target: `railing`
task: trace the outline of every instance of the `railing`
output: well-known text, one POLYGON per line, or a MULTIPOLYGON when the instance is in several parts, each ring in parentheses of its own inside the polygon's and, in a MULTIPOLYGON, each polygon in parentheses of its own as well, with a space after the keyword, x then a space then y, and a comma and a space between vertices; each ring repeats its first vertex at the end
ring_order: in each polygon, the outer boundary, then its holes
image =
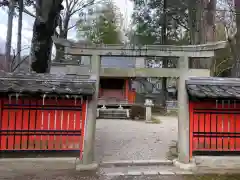
POLYGON ((85 120, 86 104, 80 99, 58 99, 57 97, 51 98, 42 98, 42 99, 31 97, 10 97, 9 98, 1 99, 1 110, 0 133, 0 155, 4 156, 13 155, 12 152, 18 152, 14 155, 24 156, 28 156, 31 154, 36 155, 47 155, 52 152, 55 152, 55 155, 60 155, 59 153, 67 153, 61 155, 67 156, 79 156, 83 149, 84 126, 85 120))

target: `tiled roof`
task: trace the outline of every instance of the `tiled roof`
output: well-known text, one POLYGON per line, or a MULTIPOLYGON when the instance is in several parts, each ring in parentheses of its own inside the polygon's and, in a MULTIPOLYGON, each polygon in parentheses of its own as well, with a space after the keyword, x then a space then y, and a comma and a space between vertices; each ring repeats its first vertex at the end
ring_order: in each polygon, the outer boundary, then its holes
POLYGON ((8 73, 1 71, 0 72, 0 92, 26 93, 58 94, 67 95, 92 95, 95 91, 94 87, 95 81, 81 78, 75 75, 55 75, 51 74, 21 73, 8 73))
POLYGON ((207 78, 192 78, 186 81, 186 84, 188 93, 191 97, 202 98, 239 98, 240 100, 240 78, 219 78, 209 77, 207 78))

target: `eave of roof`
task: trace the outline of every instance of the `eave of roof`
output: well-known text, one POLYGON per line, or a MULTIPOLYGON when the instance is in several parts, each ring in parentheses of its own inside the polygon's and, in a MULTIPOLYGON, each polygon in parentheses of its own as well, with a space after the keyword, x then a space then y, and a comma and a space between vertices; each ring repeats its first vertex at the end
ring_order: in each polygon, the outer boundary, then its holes
POLYGON ((79 78, 78 76, 72 75, 59 75, 47 74, 25 73, 8 73, 1 71, 0 72, 0 92, 5 93, 25 93, 30 94, 35 93, 48 94, 71 95, 91 95, 95 92, 95 88, 94 87, 95 81, 93 80, 79 78))
POLYGON ((186 81, 186 86, 189 96, 199 98, 231 98, 240 99, 240 79, 236 78, 221 78, 209 77, 205 78, 191 78, 190 79, 186 81))

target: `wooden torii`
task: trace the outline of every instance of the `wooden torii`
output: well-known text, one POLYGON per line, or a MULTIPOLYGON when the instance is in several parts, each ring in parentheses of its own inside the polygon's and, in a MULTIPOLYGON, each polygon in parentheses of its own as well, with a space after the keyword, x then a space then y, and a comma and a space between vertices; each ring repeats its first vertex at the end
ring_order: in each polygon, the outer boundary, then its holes
POLYGON ((96 80, 96 90, 94 98, 92 102, 87 105, 91 108, 91 112, 87 114, 87 124, 85 132, 86 132, 84 147, 83 161, 77 167, 77 169, 91 169, 98 166, 94 162, 94 144, 96 125, 97 102, 98 98, 99 80, 99 76, 111 76, 115 77, 123 75, 130 77, 179 77, 178 90, 178 152, 179 150, 178 158, 178 162, 186 164, 190 163, 189 148, 189 125, 188 98, 185 85, 185 81, 191 76, 204 76, 204 70, 189 69, 189 58, 193 57, 196 58, 210 58, 214 56, 216 50, 226 48, 226 42, 224 41, 198 45, 177 46, 173 45, 148 45, 139 47, 127 45, 99 45, 83 43, 74 43, 68 40, 53 37, 53 42, 56 44, 64 47, 65 54, 84 56, 91 56, 91 69, 88 71, 81 71, 81 66, 74 66, 76 74, 79 71, 83 76, 83 72, 91 78, 96 80), (152 69, 146 68, 129 68, 124 70, 111 68, 100 68, 100 62, 101 56, 113 56, 136 57, 147 57, 151 56, 168 57, 179 57, 178 62, 178 68, 156 68, 152 69))

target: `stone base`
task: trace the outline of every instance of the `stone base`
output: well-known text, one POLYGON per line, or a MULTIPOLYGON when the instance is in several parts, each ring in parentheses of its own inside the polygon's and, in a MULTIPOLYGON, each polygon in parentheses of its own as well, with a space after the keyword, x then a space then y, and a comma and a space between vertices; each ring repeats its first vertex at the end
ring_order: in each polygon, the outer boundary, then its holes
POLYGON ((96 171, 98 169, 99 165, 96 163, 88 164, 86 165, 82 164, 78 163, 80 164, 76 164, 76 170, 79 171, 96 171))
POLYGON ((150 124, 154 123, 153 122, 148 120, 145 120, 145 123, 150 124))
POLYGON ((178 159, 174 159, 173 162, 174 166, 175 166, 183 170, 194 171, 196 168, 196 163, 194 162, 190 162, 187 164, 179 162, 179 160, 178 159))

